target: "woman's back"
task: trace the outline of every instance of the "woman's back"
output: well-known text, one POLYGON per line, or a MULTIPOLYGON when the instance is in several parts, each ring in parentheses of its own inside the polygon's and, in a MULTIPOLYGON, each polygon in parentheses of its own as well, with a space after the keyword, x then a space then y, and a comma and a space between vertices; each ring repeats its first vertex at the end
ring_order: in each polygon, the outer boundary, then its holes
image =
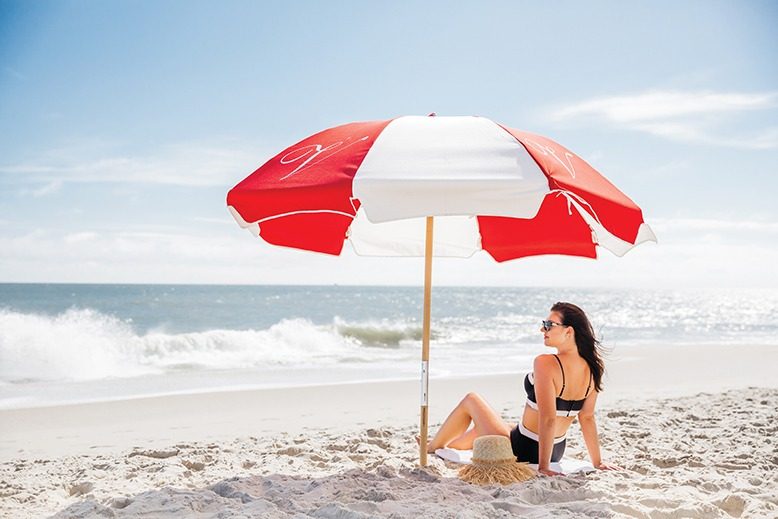
MULTIPOLYGON (((592 374, 586 360, 574 352, 538 356, 536 360, 536 366, 540 362, 552 369, 542 369, 540 375, 551 380, 540 380, 540 385, 549 385, 553 390, 555 397, 556 418, 554 426, 554 437, 561 437, 565 435, 570 425, 583 407, 585 400, 592 391, 592 374)), ((527 396, 527 400, 522 420, 523 427, 536 434, 539 429, 538 422, 540 415, 535 387, 537 375, 533 372, 526 375, 524 385, 527 396)))

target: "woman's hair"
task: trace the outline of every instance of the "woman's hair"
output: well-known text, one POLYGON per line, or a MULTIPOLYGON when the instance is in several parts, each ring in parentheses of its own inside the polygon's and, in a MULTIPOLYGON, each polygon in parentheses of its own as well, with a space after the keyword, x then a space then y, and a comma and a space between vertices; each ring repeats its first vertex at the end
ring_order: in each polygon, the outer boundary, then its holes
POLYGON ((551 307, 551 311, 559 313, 561 317, 561 324, 572 327, 575 333, 575 340, 579 355, 587 362, 593 377, 595 389, 599 392, 602 388, 602 378, 604 371, 604 363, 600 351, 600 341, 595 337, 593 328, 587 316, 581 308, 571 303, 563 302, 557 302, 551 307))

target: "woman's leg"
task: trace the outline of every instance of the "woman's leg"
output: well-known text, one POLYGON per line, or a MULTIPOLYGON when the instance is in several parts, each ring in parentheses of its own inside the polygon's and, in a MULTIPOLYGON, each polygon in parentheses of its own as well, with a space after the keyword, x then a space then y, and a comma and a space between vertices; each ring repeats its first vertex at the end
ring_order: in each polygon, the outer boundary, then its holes
POLYGON ((465 450, 472 449, 474 440, 479 436, 475 428, 471 428, 463 434, 450 441, 447 446, 456 449, 465 450))
POLYGON ((472 448, 472 444, 475 438, 485 435, 498 435, 509 436, 510 428, 488 404, 484 399, 475 393, 468 393, 449 415, 433 439, 428 443, 428 452, 432 453, 439 448, 449 447, 461 449, 467 449, 472 448), (471 421, 474 427, 468 431, 471 421))

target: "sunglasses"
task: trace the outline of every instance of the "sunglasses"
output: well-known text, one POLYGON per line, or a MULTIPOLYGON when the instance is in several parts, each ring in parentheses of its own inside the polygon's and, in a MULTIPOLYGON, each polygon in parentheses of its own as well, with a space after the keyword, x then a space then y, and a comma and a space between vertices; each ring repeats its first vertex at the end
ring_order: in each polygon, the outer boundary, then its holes
POLYGON ((542 320, 542 327, 544 331, 549 331, 551 330, 553 326, 569 326, 562 324, 547 320, 542 320))

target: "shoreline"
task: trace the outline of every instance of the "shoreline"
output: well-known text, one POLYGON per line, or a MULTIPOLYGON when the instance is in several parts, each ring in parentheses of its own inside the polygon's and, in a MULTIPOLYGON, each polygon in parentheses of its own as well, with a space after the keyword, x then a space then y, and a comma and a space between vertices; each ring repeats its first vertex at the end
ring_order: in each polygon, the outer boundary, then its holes
MULTIPOLYGON (((379 383, 419 383, 416 374, 409 376, 408 363, 401 368, 405 372, 396 376, 376 377, 376 368, 369 365, 370 375, 360 378, 353 375, 357 370, 353 365, 340 372, 321 368, 284 369, 272 374, 249 369, 240 370, 220 369, 186 372, 176 372, 123 377, 69 381, 36 381, 26 384, 7 382, 0 383, 0 388, 13 387, 13 392, 4 398, 0 396, 0 412, 22 410, 94 404, 216 393, 225 393, 310 388, 379 383), (52 400, 51 395, 59 388, 70 395, 59 400, 52 400), (204 385, 207 379, 218 380, 220 384, 204 385), (107 393, 99 396, 73 396, 73 394, 93 394, 107 393), (286 374, 293 376, 295 381, 283 380, 286 374), (151 386, 159 386, 147 392, 140 391, 151 386), (165 390, 164 385, 182 388, 165 390), (313 378, 314 382, 305 382, 300 379, 313 378), (43 392, 44 397, 28 395, 43 392), (176 378, 174 383, 159 383, 176 378), (267 381, 255 382, 264 378, 271 378, 267 381)), ((614 353, 617 364, 623 364, 636 358, 641 359, 664 350, 694 350, 696 354, 712 351, 716 354, 729 349, 736 351, 746 350, 760 352, 774 350, 778 351, 778 343, 747 346, 725 343, 676 344, 672 346, 652 346, 648 345, 616 347, 614 353)), ((463 381, 499 376, 522 376, 529 370, 514 369, 491 373, 481 372, 457 374, 444 370, 444 374, 435 374, 435 365, 430 376, 431 381, 459 380, 463 381)), ((608 368, 613 358, 605 357, 608 368)))
MULTIPOLYGON (((238 437, 271 435, 308 430, 341 431, 389 425, 412 425, 418 423, 419 403, 419 380, 401 380, 212 392, 137 398, 92 403, 0 410, 0 461, 41 457, 49 458, 81 453, 98 454, 116 453, 134 446, 150 448, 179 440, 194 441, 201 440, 222 441, 238 437)), ((680 348, 671 346, 632 347, 611 351, 606 361, 605 390, 598 400, 598 410, 650 399, 695 395, 702 392, 717 393, 727 390, 750 387, 776 387, 776 382, 770 367, 778 363, 778 347, 759 345, 733 347, 705 345, 680 348)), ((471 391, 480 393, 505 417, 518 417, 523 407, 522 373, 438 378, 430 380, 430 424, 440 423, 463 395, 471 391)))

